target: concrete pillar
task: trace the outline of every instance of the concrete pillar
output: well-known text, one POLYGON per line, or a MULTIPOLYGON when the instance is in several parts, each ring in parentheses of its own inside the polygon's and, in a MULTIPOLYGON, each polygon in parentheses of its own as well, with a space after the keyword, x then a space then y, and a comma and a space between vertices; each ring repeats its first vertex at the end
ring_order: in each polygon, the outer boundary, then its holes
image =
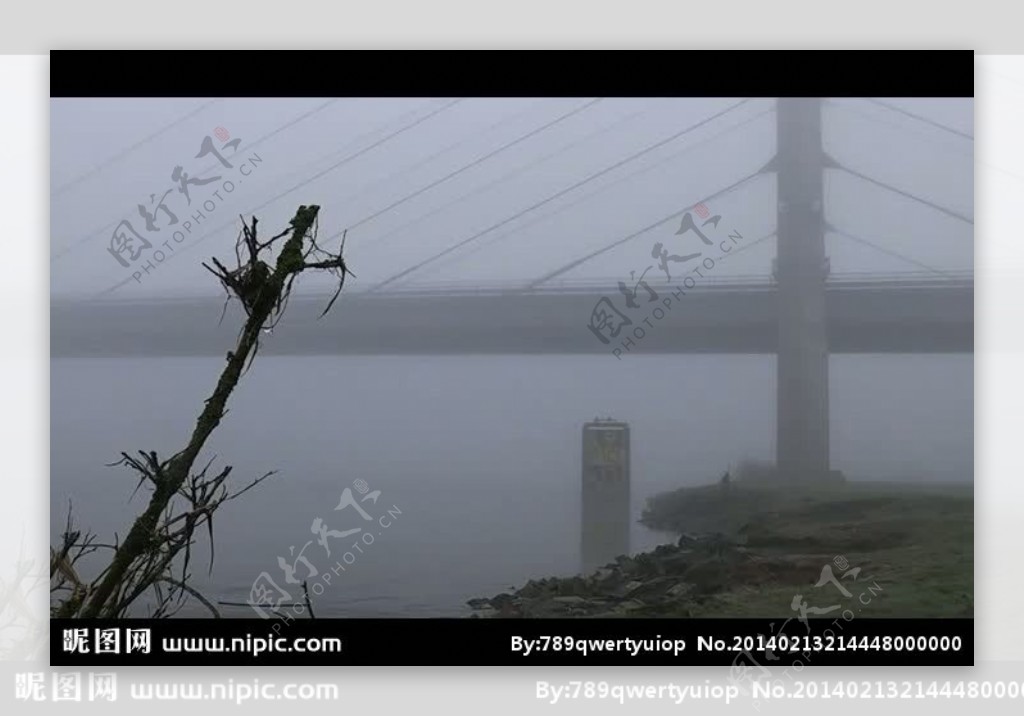
POLYGON ((629 553, 631 520, 630 497, 630 436, 628 424, 608 419, 584 424, 582 436, 582 486, 581 551, 583 572, 588 573, 614 560, 617 556, 629 553))
POLYGON ((829 475, 829 361, 825 317, 826 257, 825 253, 822 184, 825 161, 821 133, 821 101, 817 98, 779 98, 777 115, 778 229, 777 281, 779 322, 777 365, 777 465, 782 479, 802 481, 824 479, 829 475))

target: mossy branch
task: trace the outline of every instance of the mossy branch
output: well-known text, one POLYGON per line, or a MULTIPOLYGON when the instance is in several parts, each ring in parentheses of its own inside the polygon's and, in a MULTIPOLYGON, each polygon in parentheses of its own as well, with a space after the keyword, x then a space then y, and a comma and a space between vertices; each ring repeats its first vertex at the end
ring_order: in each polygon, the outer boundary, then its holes
POLYGON ((121 462, 140 474, 139 485, 148 484, 153 490, 145 511, 136 519, 122 543, 110 547, 114 552, 111 561, 92 584, 83 584, 74 568, 74 562, 96 550, 91 536, 84 538, 71 528, 70 517, 63 545, 51 554, 51 582, 57 582, 52 591, 68 590, 68 596, 54 608, 54 616, 95 618, 124 616, 129 606, 150 587, 159 595, 158 613, 165 614, 170 600, 193 596, 210 609, 211 604, 186 584, 194 531, 203 524, 210 530, 212 567, 212 516, 223 502, 238 496, 273 473, 268 473, 237 493, 229 494, 223 484, 231 470, 229 466, 214 478, 206 478, 207 466, 195 476, 192 471, 200 452, 225 415, 227 402, 244 372, 258 352, 261 333, 281 319, 296 278, 306 270, 326 270, 338 278, 338 286, 323 313, 332 307, 349 273, 340 248, 337 254, 325 251, 316 244, 316 224, 319 206, 300 206, 286 230, 262 243, 257 237, 257 218, 244 226, 235 246, 236 267, 230 270, 216 258, 203 266, 217 276, 229 297, 241 301, 247 317, 233 350, 227 353, 227 363, 197 419, 189 441, 182 450, 162 462, 154 452, 140 452, 137 458, 122 452, 121 462), (184 551, 180 577, 170 576, 171 563, 184 551), (175 495, 185 498, 189 507, 176 513, 171 508, 175 495), (265 259, 279 243, 281 248, 272 267, 265 259), (161 585, 170 585, 172 594, 165 594, 161 585))

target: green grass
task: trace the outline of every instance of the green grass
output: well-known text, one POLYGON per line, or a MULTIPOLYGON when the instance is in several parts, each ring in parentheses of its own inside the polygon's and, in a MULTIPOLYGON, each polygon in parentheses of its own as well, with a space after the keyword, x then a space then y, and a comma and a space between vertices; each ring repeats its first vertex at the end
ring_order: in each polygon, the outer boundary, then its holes
MULTIPOLYGON (((845 482, 811 488, 796 486, 756 487, 733 483, 726 492, 719 485, 683 489, 652 499, 642 521, 654 528, 690 532, 720 532, 736 536, 745 549, 722 563, 711 578, 725 585, 688 609, 690 616, 794 616, 790 602, 799 594, 811 607, 828 608, 837 604, 858 614, 875 617, 948 617, 973 615, 973 486, 920 487, 906 484, 845 482), (825 565, 830 565, 837 578, 844 572, 833 561, 840 556, 860 572, 841 581, 852 596, 846 598, 832 583, 815 587, 825 565)), ((839 609, 820 616, 840 616, 839 609)))

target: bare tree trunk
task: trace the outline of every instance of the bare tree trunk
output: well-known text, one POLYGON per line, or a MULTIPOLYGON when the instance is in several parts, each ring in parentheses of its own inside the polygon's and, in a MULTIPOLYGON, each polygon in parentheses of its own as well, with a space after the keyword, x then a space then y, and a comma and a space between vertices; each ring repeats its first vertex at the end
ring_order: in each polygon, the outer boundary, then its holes
MULTIPOLYGON (((303 242, 316 221, 319 206, 300 207, 291 223, 291 236, 284 244, 272 273, 266 276, 257 276, 256 293, 250 297, 240 296, 246 305, 248 316, 234 351, 229 353, 216 387, 198 418, 187 446, 164 464, 145 512, 136 519, 125 539, 117 549, 105 574, 96 589, 89 595, 81 616, 87 618, 114 616, 118 605, 110 601, 117 593, 132 563, 151 548, 152 541, 161 539, 156 532, 162 515, 175 495, 191 473, 196 459, 207 440, 224 415, 227 400, 235 388, 247 363, 257 349, 260 333, 287 293, 291 279, 305 268, 322 267, 304 263, 303 242)), ((72 616, 61 612, 77 611, 70 599, 56 616, 72 616)), ((256 250, 247 265, 254 270, 265 265, 258 261, 256 250)), ((251 240, 256 243, 254 220, 251 240)))

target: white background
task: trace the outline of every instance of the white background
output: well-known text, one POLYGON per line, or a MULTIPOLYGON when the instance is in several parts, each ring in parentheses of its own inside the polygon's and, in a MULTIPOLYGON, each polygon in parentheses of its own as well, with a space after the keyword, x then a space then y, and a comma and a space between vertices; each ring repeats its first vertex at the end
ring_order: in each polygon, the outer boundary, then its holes
MULTIPOLYGON (((829 3, 723 3, 686 6, 682 3, 543 3, 521 2, 504 9, 482 2, 421 3, 397 9, 383 2, 357 15, 339 3, 322 12, 296 2, 271 6, 263 13, 241 4, 184 2, 162 5, 110 2, 73 4, 60 11, 22 2, 4 9, 0 51, 44 53, 48 48, 171 47, 706 47, 929 47, 1013 51, 1024 45, 1019 18, 981 15, 978 9, 998 4, 974 2, 945 13, 940 2, 858 3, 854 11, 829 3)), ((1020 444, 1024 398, 1024 249, 1020 243, 1024 220, 1024 57, 976 56, 976 574, 977 666, 973 669, 805 669, 799 676, 817 681, 1011 679, 1024 683, 1024 577, 1020 562, 1024 508, 1024 456, 1020 444)), ((19 558, 47 564, 49 416, 48 58, 43 54, 0 57, 0 177, 5 265, 0 283, 4 319, 0 371, 5 407, 0 413, 4 498, 0 505, 0 587, 6 588, 19 558)), ((724 683, 726 669, 355 668, 254 670, 122 670, 122 691, 130 679, 237 679, 333 681, 343 684, 341 703, 250 701, 244 708, 269 713, 315 708, 354 713, 471 712, 529 713, 550 709, 566 712, 680 711, 757 713, 750 704, 631 702, 576 701, 549 707, 535 697, 536 681, 605 680, 612 684, 724 683)), ((891 710, 925 706, 952 713, 975 708, 1019 713, 1024 701, 976 704, 956 700, 855 702, 834 700, 760 703, 760 713, 891 710)), ((46 705, 14 702, 14 672, 50 670, 43 664, 22 663, 0 673, 0 701, 20 711, 41 711, 46 705)), ((116 704, 69 704, 66 708, 177 711, 184 703, 133 703, 123 693, 116 704)), ((34 592, 31 610, 45 619, 45 589, 34 592)), ((187 706, 203 713, 235 706, 209 702, 187 706)))

